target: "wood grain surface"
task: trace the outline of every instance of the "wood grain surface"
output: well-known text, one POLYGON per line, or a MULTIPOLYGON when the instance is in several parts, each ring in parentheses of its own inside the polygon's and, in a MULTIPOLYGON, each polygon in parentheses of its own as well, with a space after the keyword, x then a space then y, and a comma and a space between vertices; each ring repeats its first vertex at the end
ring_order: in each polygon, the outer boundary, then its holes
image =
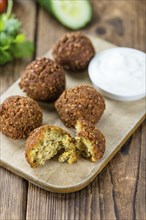
MULTIPOLYGON (((102 219, 131 219, 146 219, 146 200, 145 196, 146 185, 145 181, 146 173, 146 155, 145 151, 146 143, 145 137, 146 129, 146 123, 143 123, 122 149, 109 164, 88 187, 76 193, 68 194, 61 194, 49 193, 18 177, 5 169, 1 168, 1 201, 0 213, 1 219, 25 219, 42 220, 47 219, 51 220, 74 219, 91 219, 95 220, 102 219)), ((146 52, 146 46, 145 42, 146 36, 146 5, 145 1, 137 0, 120 0, 115 1, 109 0, 98 0, 92 2, 94 10, 94 15, 93 20, 83 31, 94 35, 100 37, 120 46, 127 46, 136 48, 146 52)), ((22 22, 24 30, 29 38, 34 40, 36 45, 36 56, 41 56, 49 50, 51 46, 61 34, 69 31, 61 26, 42 9, 30 0, 20 0, 15 3, 14 11, 22 22)), ((20 72, 29 61, 29 60, 16 61, 0 68, 0 92, 2 93, 20 76, 20 72)))

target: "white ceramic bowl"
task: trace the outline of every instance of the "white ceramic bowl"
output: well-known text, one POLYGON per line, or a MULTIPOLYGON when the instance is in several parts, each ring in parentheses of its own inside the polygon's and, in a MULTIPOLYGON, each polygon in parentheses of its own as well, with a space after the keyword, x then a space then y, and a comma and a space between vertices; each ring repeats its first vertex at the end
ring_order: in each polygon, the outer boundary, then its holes
POLYGON ((143 52, 135 49, 123 47, 115 47, 117 48, 112 48, 99 52, 95 56, 90 62, 88 69, 89 76, 94 86, 102 92, 105 96, 116 100, 123 101, 131 101, 140 99, 146 96, 146 54, 143 52), (127 76, 126 71, 131 71, 128 77, 127 76), (139 67, 139 72, 138 70, 139 67))

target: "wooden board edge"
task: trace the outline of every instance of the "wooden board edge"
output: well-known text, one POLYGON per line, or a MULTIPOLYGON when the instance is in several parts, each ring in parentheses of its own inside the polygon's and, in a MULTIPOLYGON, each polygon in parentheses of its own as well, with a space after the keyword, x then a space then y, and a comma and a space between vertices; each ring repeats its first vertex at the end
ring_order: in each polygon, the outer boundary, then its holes
POLYGON ((130 137, 135 131, 142 123, 145 119, 146 118, 146 114, 145 113, 142 117, 129 133, 128 133, 122 141, 117 147, 110 155, 105 161, 105 163, 100 166, 100 167, 95 174, 91 177, 89 175, 89 178, 79 184, 74 185, 76 186, 70 187, 63 187, 57 188, 50 185, 50 186, 42 182, 37 180, 37 178, 35 182, 29 175, 24 175, 18 170, 13 167, 9 168, 11 167, 5 163, 6 162, 1 161, 1 166, 13 172, 17 175, 23 178, 37 186, 48 191, 50 191, 56 193, 72 193, 80 190, 84 188, 92 182, 95 178, 102 170, 110 161, 120 149, 130 137))
POLYGON ((7 91, 8 93, 10 89, 11 90, 14 86, 19 84, 20 80, 20 78, 18 79, 7 89, 5 89, 7 90, 3 92, 0 96, 0 102, 3 98, 7 93, 7 91))

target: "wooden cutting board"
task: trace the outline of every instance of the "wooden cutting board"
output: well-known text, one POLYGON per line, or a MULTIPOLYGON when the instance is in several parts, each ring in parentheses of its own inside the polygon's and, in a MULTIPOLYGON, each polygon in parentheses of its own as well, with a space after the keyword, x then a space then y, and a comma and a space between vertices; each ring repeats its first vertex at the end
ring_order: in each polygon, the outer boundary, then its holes
MULTIPOLYGON (((47 190, 60 193, 67 193, 77 191, 88 185, 106 165, 136 129, 142 122, 145 117, 145 98, 138 101, 128 102, 120 102, 105 98, 106 105, 106 109, 104 114, 101 119, 97 124, 97 127, 102 131, 106 138, 106 150, 104 155, 102 159, 96 163, 93 163, 83 158, 79 158, 78 162, 70 165, 66 163, 59 163, 56 158, 46 162, 44 166, 32 169, 26 161, 25 158, 25 140, 13 140, 7 137, 2 134, 0 135, 1 157, 1 165, 6 168, 10 170, 18 175, 39 186, 47 190)), ((74 130, 66 128, 59 119, 53 105, 50 105, 46 103, 39 103, 42 109, 43 113, 43 124, 47 124, 51 125, 55 124, 60 126, 74 135, 74 130)), ((66 77, 67 79, 67 88, 70 88, 76 85, 83 84, 91 84, 88 75, 87 71, 79 73, 68 73, 66 77)), ((1 104, 8 96, 15 95, 25 95, 19 88, 18 84, 19 80, 11 86, 1 97, 1 104)), ((90 38, 95 47, 97 52, 109 48, 116 46, 97 38, 91 37, 90 38)), ((51 50, 44 56, 51 57, 51 50)))

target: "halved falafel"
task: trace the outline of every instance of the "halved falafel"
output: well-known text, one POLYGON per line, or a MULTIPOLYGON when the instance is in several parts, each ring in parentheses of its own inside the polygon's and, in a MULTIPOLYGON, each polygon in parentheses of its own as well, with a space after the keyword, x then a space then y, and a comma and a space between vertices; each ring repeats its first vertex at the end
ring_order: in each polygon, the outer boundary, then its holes
POLYGON ((77 142, 76 146, 80 153, 82 155, 86 158, 92 160, 90 161, 95 162, 101 158, 102 158, 103 155, 105 151, 106 145, 106 143, 104 135, 92 124, 84 120, 78 120, 75 127, 76 127, 76 132, 77 130, 76 136, 75 138, 77 142))
POLYGON ((22 73, 21 80, 19 84, 20 88, 31 98, 38 101, 47 101, 51 102, 56 100, 64 90, 65 88, 65 73, 62 67, 54 61, 48 58, 40 58, 42 59, 37 59, 28 65, 24 71, 22 73))
POLYGON ((75 143, 74 139, 71 137, 69 133, 59 127, 55 126, 44 125, 34 130, 30 135, 27 140, 26 145, 26 158, 31 167, 36 167, 44 164, 46 160, 48 160, 58 154, 61 149, 65 150, 64 151, 59 157, 59 161, 61 162, 65 162, 66 161, 70 164, 76 162, 77 158, 75 143))
POLYGON ((7 136, 13 139, 19 139, 27 137, 30 133, 33 130, 38 127, 42 124, 42 112, 38 104, 33 100, 27 97, 17 96, 12 96, 8 98, 0 105, 0 131, 7 136))

